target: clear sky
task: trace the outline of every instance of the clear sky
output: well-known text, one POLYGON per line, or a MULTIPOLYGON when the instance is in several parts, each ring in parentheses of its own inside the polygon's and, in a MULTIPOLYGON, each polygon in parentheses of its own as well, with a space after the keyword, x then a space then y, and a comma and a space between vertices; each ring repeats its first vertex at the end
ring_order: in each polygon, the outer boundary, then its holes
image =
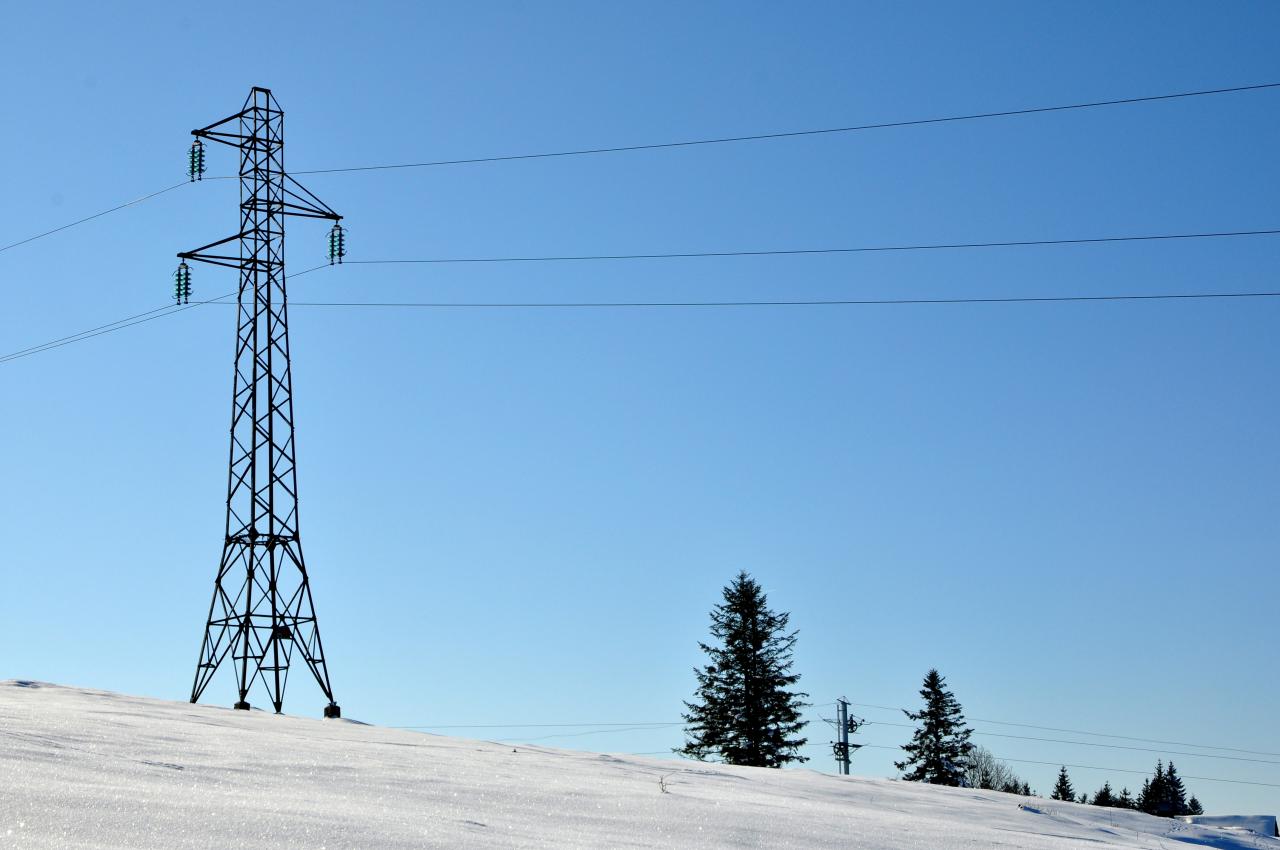
MULTIPOLYGON (((1276 668, 1277 300, 640 310, 365 310, 297 306, 291 316, 303 537, 337 697, 346 716, 392 725, 676 722, 719 589, 741 568, 753 573, 800 631, 796 667, 820 717, 837 696, 880 705, 912 705, 924 671, 939 667, 972 717, 1279 753, 1276 668)), ((181 181, 191 130, 237 111, 252 85, 272 87, 284 109, 291 170, 504 155, 826 127, 1275 82, 1280 7, 1266 3, 889 3, 50 4, 9 7, 0 45, 6 87, 1 245, 181 181)), ((1084 111, 729 145, 300 178, 349 223, 352 260, 776 249, 1061 238, 1279 228, 1280 90, 1084 111)), ((223 534, 234 312, 205 306, 0 366, 6 414, 0 421, 0 674, 183 700, 188 694, 223 534)), ((1280 236, 1196 241, 882 254, 522 264, 339 267, 297 279, 294 301, 644 301, 911 298, 1274 290, 1280 236)), ((2 354, 165 304, 176 254, 235 231, 236 183, 208 181, 0 254, 2 354)), ((1145 771, 1172 746, 1152 753, 980 736, 1020 771, 1045 793, 1060 762, 1145 771)), ((677 728, 450 729, 564 746, 647 753, 680 744, 677 728)), ((1187 780, 1212 812, 1277 812, 1280 788, 1187 780)), ((1279 756, 1237 756, 1271 763, 1173 755, 1183 774, 1280 784, 1279 756)), ((325 224, 292 220, 287 245, 291 271, 323 263, 325 224)), ((196 266, 196 299, 234 290, 233 271, 196 266)), ((297 675, 285 710, 318 716, 322 695, 297 675)), ((1073 769, 1079 787, 1141 785, 1140 775, 1073 769)), ((893 776, 891 749, 858 752, 855 773, 893 776)), ((827 726, 810 726, 812 767, 831 771, 827 726)), ((861 741, 896 746, 907 729, 869 725, 861 741)), ((212 147, 210 173, 234 173, 232 151, 212 147)), ((205 701, 231 704, 232 681, 222 674, 205 701)), ((975 722, 982 731, 1082 739, 975 722)), ((869 720, 903 719, 865 707, 869 720)))

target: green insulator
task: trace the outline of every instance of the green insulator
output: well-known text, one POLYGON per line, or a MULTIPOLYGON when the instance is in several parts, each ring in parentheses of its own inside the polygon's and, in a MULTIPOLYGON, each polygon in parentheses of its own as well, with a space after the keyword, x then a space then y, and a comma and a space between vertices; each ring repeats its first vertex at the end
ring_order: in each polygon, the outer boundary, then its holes
POLYGON ((202 176, 205 171, 204 148, 201 141, 197 139, 193 143, 189 152, 189 169, 188 167, 189 178, 193 181, 202 179, 202 176))
POLYGON ((191 292, 191 276, 190 269, 184 260, 174 273, 174 279, 175 283, 174 294, 175 300, 179 303, 189 303, 189 299, 191 292))
POLYGON ((328 255, 331 265, 335 262, 341 263, 342 259, 345 255, 345 234, 343 229, 340 225, 335 223, 328 236, 329 248, 328 255))

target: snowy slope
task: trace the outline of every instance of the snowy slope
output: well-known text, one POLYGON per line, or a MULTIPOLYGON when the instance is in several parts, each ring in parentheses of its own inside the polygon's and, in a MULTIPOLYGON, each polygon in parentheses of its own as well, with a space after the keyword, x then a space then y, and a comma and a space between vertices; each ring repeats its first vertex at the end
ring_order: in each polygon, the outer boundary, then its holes
POLYGON ((1084 845, 1131 848, 1278 848, 1280 842, 1131 813, 982 792, 928 787, 893 781, 829 776, 805 770, 776 771, 572 752, 423 735, 341 721, 312 720, 137 698, 71 687, 0 681, 0 848, 358 848, 364 850, 387 848, 867 848, 871 850, 937 850, 941 848, 1080 848, 1084 845), (658 786, 665 775, 669 794, 658 786))

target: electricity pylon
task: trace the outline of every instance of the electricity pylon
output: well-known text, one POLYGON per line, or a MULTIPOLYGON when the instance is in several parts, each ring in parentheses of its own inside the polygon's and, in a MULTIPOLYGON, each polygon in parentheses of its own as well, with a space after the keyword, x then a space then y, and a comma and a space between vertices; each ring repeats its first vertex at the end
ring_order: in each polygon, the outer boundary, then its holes
MULTIPOLYGON (((240 112, 193 132, 190 177, 198 180, 205 168, 202 139, 238 148, 241 192, 240 233, 181 254, 179 258, 238 269, 240 273, 225 541, 190 700, 196 703, 229 652, 239 685, 235 709, 249 709, 248 694, 257 682, 264 686, 277 713, 281 712, 291 662, 296 651, 328 699, 324 717, 341 717, 330 682, 299 536, 294 427, 284 261, 285 216, 331 219, 338 234, 340 216, 285 172, 283 160, 283 113, 269 89, 254 87, 240 112)), ((190 295, 189 271, 179 281, 190 295)))

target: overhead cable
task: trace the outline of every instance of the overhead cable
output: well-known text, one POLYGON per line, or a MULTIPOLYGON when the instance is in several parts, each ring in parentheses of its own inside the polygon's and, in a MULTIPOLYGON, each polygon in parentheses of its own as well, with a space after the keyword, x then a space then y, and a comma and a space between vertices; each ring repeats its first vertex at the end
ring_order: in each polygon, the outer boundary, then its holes
POLYGON ((1221 88, 1184 91, 1164 94, 1004 110, 801 130, 778 131, 753 134, 663 142, 574 149, 546 152, 412 162, 312 169, 290 172, 294 174, 320 174, 420 168, 605 154, 772 140, 969 121, 1088 109, 1265 90, 1280 87, 1280 82, 1274 82, 1221 88))

